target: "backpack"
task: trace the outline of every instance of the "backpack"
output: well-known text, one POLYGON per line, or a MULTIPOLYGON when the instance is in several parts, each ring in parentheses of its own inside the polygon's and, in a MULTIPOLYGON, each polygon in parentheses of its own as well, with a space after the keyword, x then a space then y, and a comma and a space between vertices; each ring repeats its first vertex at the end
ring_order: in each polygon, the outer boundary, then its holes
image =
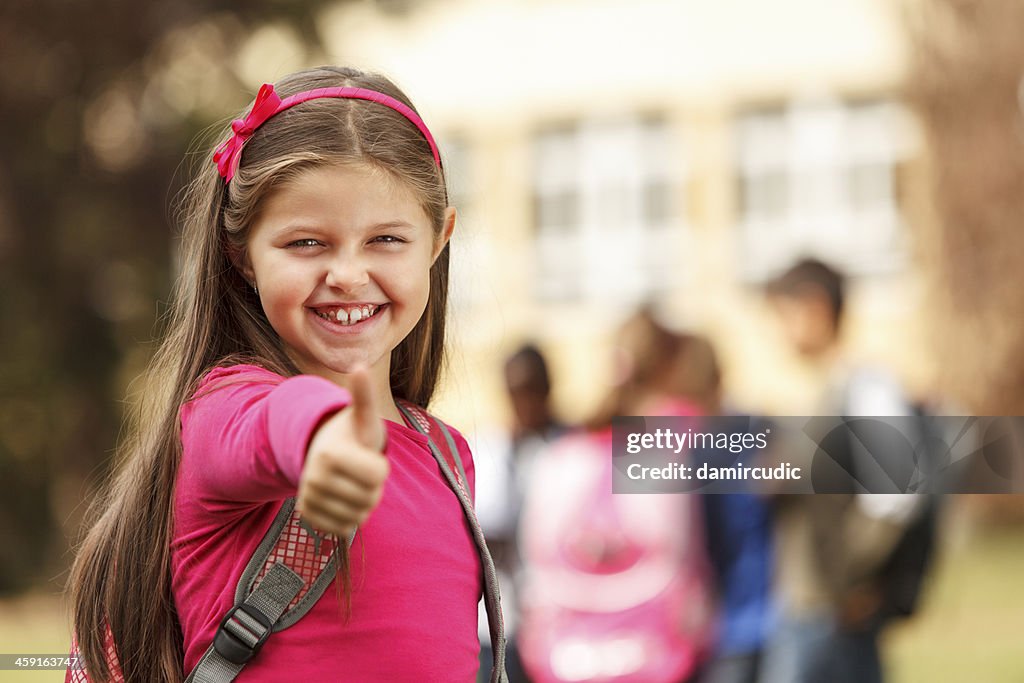
MULTIPOLYGON (((883 619, 911 617, 915 612, 936 552, 937 543, 936 530, 943 503, 942 494, 933 492, 942 488, 933 482, 929 493, 909 493, 896 495, 916 496, 913 510, 905 521, 897 539, 888 553, 866 578, 876 588, 880 603, 877 617, 883 619)), ((909 402, 888 378, 876 376, 865 370, 846 384, 839 402, 840 414, 855 422, 858 411, 852 396, 863 387, 890 402, 889 406, 909 431, 914 442, 922 445, 914 448, 914 462, 910 462, 903 450, 882 450, 877 454, 892 457, 891 461, 882 466, 887 475, 896 473, 895 480, 915 472, 907 483, 909 491, 935 473, 941 453, 934 452, 933 444, 942 442, 936 423, 923 405, 909 402)), ((868 473, 860 465, 863 449, 853 427, 848 427, 828 442, 827 453, 819 453, 820 458, 839 467, 835 491, 853 497, 858 488, 877 475, 868 473)))
MULTIPOLYGON (((902 530, 898 539, 872 577, 881 599, 879 616, 883 618, 904 618, 912 616, 915 612, 936 552, 937 544, 937 526, 943 500, 940 493, 931 492, 916 494, 904 494, 918 496, 918 508, 902 530)), ((934 428, 932 421, 921 406, 911 406, 912 420, 924 444, 930 443, 934 428)), ((927 447, 918 450, 918 455, 925 460, 919 464, 926 472, 934 468, 936 455, 927 447)), ((851 463, 850 468, 855 471, 856 465, 851 463)))
MULTIPOLYGON (((259 651, 273 633, 294 625, 307 613, 326 590, 336 574, 338 539, 332 535, 321 535, 295 512, 295 497, 285 500, 273 522, 254 552, 237 584, 234 605, 223 617, 213 641, 195 668, 186 678, 186 683, 230 683, 259 651)), ((418 431, 429 436, 430 450, 449 486, 460 500, 480 555, 484 574, 484 598, 493 648, 494 665, 490 683, 507 683, 504 662, 506 646, 496 574, 467 489, 467 477, 452 435, 445 424, 414 404, 399 400, 398 407, 406 421, 418 431)), ((114 683, 124 683, 113 636, 108 626, 106 655, 114 683)), ((86 668, 80 667, 67 670, 65 683, 90 683, 86 668)), ((73 644, 71 658, 78 658, 77 647, 73 644)), ((354 533, 346 541, 351 547, 354 533)))
POLYGON ((521 590, 521 616, 517 643, 526 670, 536 683, 594 680, 611 683, 664 683, 680 681, 695 671, 710 648, 713 636, 710 573, 700 517, 699 497, 687 495, 612 494, 612 433, 608 430, 565 436, 537 458, 525 500, 519 536, 525 567, 521 590))

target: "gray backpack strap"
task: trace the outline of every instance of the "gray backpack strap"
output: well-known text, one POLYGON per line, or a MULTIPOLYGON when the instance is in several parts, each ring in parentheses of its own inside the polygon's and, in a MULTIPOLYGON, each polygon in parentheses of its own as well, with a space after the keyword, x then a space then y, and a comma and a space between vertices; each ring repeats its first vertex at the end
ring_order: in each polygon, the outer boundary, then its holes
MULTIPOLYGON (((259 651, 272 633, 291 626, 309 611, 335 577, 340 545, 335 536, 321 536, 295 512, 295 498, 285 500, 274 520, 250 559, 237 584, 234 605, 224 617, 211 644, 185 683, 230 683, 259 651)), ((346 541, 351 546, 355 532, 346 541)))
POLYGON ((302 578, 283 564, 276 563, 260 584, 242 603, 235 606, 225 615, 211 645, 204 654, 197 666, 187 679, 185 683, 227 683, 234 680, 250 659, 257 654, 272 632, 274 625, 304 585, 302 578))
POLYGON ((464 482, 468 482, 468 478, 465 471, 462 459, 458 454, 458 450, 453 438, 447 426, 441 420, 434 420, 444 437, 450 453, 455 454, 454 460, 459 474, 464 482))
POLYGON ((481 527, 476 517, 472 501, 468 494, 468 483, 461 457, 446 425, 416 406, 398 401, 398 407, 408 422, 418 431, 428 436, 430 450, 447 482, 460 501, 479 553, 483 569, 484 587, 484 599, 493 651, 493 666, 490 683, 508 683, 505 662, 506 643, 497 574, 481 527), (456 472, 450 467, 444 453, 450 455, 456 466, 456 472), (436 437, 439 430, 443 436, 443 442, 436 437))

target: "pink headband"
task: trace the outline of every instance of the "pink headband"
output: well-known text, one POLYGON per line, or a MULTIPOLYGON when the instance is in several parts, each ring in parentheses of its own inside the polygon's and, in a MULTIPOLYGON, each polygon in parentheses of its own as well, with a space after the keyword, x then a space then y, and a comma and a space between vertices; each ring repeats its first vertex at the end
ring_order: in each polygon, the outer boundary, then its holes
POLYGON ((435 141, 421 118, 409 107, 395 98, 373 90, 353 87, 329 87, 300 92, 281 100, 271 84, 264 84, 259 91, 251 110, 244 118, 232 121, 233 135, 216 149, 213 160, 226 183, 232 179, 236 171, 244 144, 260 126, 276 114, 308 100, 331 97, 368 100, 388 107, 403 115, 419 130, 430 146, 435 162, 441 167, 441 161, 435 141))

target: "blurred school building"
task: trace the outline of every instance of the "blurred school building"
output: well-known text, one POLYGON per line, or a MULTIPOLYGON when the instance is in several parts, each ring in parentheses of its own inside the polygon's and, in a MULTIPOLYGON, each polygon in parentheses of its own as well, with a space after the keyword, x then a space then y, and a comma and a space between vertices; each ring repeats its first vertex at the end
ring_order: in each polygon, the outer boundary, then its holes
MULTIPOLYGON (((855 357, 894 369, 916 388, 927 386, 931 369, 920 347, 922 287, 914 265, 913 227, 927 216, 922 142, 899 96, 908 50, 900 25, 899 4, 882 0, 602 0, 431 0, 340 3, 318 18, 332 60, 385 72, 407 90, 440 140, 460 217, 453 256, 453 363, 437 409, 469 429, 502 420, 505 408, 500 370, 502 358, 524 340, 537 340, 553 360, 557 405, 569 419, 585 416, 606 391, 614 329, 640 303, 653 300, 668 323, 710 334, 722 357, 728 394, 742 407, 799 414, 808 405, 812 375, 788 357, 759 285, 801 255, 818 255, 855 275, 847 330, 855 357)), ((253 69, 266 79, 268 65, 283 73, 293 66, 281 58, 253 69)), ((253 41, 282 39, 272 33, 255 35, 253 41)))

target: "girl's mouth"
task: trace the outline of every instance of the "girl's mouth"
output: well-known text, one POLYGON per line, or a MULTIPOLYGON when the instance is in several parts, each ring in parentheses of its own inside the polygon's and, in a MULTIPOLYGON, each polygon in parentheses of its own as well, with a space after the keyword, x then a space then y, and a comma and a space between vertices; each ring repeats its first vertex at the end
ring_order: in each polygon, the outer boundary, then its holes
POLYGON ((347 327, 359 324, 373 317, 385 308, 388 304, 365 304, 353 306, 335 306, 311 309, 317 316, 329 322, 343 327, 347 327))

